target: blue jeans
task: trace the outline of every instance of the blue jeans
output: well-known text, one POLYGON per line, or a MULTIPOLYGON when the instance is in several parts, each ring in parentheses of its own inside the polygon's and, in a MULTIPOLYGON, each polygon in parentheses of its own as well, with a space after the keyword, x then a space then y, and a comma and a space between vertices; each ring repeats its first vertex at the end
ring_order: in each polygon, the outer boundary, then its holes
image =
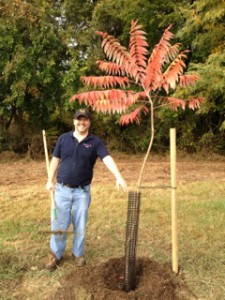
MULTIPOLYGON (((90 185, 81 188, 70 188, 58 183, 57 183, 55 187, 55 196, 56 218, 54 216, 52 212, 51 217, 51 227, 52 231, 66 231, 71 223, 73 223, 73 230, 74 234, 73 241, 72 252, 74 256, 79 257, 84 255, 86 225, 88 217, 88 211, 90 204, 91 200, 90 191, 90 185)), ((50 241, 50 249, 59 260, 62 257, 66 246, 66 235, 62 234, 52 234, 50 241)))

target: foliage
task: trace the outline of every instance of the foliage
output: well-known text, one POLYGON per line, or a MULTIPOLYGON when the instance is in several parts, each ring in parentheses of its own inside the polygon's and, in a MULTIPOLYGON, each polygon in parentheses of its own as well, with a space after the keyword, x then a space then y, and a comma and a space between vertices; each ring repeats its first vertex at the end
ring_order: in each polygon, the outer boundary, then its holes
POLYGON ((224 48, 225 26, 225 8, 223 0, 200 0, 196 1, 193 1, 193 5, 181 8, 181 11, 184 16, 186 21, 185 26, 180 29, 178 35, 180 37, 188 44, 190 45, 190 48, 193 52, 193 60, 200 62, 204 62, 207 60, 208 56, 214 53, 219 53, 223 52, 224 48))
POLYGON ((75 74, 80 75, 79 64, 76 58, 76 53, 72 48, 68 46, 68 37, 65 33, 64 28, 64 24, 59 17, 62 7, 44 0, 40 1, 33 1, 11 0, 9 1, 2 1, 0 13, 1 17, 0 26, 1 33, 0 40, 0 53, 1 57, 0 68, 0 82, 1 82, 0 101, 1 105, 0 114, 1 136, 8 130, 8 148, 13 143, 13 139, 9 133, 12 132, 15 140, 20 138, 21 148, 16 142, 12 147, 18 151, 27 151, 30 142, 34 133, 38 133, 43 128, 47 128, 56 124, 59 129, 64 127, 64 120, 65 116, 64 103, 68 99, 72 92, 78 81, 75 74), (21 135, 25 138, 21 139, 21 135))
MULTIPOLYGON (((149 45, 150 50, 157 41, 162 32, 162 28, 173 22, 173 29, 179 33, 176 36, 186 45, 190 51, 186 62, 189 72, 194 72, 200 74, 202 80, 198 82, 195 88, 189 90, 189 94, 194 94, 198 97, 204 97, 206 101, 199 112, 190 111, 185 114, 179 108, 176 114, 177 118, 168 122, 175 125, 179 134, 177 140, 178 146, 189 151, 197 151, 205 148, 208 145, 203 145, 200 138, 206 134, 213 126, 214 143, 214 147, 213 151, 224 151, 223 138, 224 132, 223 128, 224 112, 220 109, 215 113, 217 109, 217 103, 223 103, 224 92, 220 92, 217 96, 222 100, 213 100, 215 103, 212 109, 211 99, 214 98, 213 93, 207 91, 211 86, 211 79, 216 77, 217 81, 220 85, 225 82, 223 74, 223 66, 218 64, 217 72, 212 62, 210 69, 202 72, 203 65, 198 63, 207 60, 207 66, 209 66, 209 53, 215 54, 215 61, 222 61, 219 56, 224 46, 224 6, 222 0, 216 1, 207 0, 205 1, 175 1, 149 1, 136 0, 131 2, 125 1, 107 1, 101 0, 94 8, 92 22, 93 27, 102 31, 106 31, 118 37, 124 43, 128 43, 128 39, 130 23, 132 19, 137 18, 143 23, 148 39, 153 42, 149 45), (202 114, 204 106, 209 108, 207 115, 202 114), (194 68, 190 59, 195 62, 194 68), (215 142, 220 144, 215 148, 215 142), (205 38, 210 39, 209 43, 205 38)), ((156 132, 157 143, 164 143, 168 138, 168 127, 162 125, 156 132)), ((186 98, 187 92, 181 91, 178 87, 178 92, 171 94, 175 97, 186 98)), ((167 124, 167 114, 163 115, 164 109, 161 114, 162 124, 167 124)), ((133 135, 132 127, 129 125, 129 134, 133 135)), ((98 51, 98 47, 94 46, 93 51, 98 51)), ((91 58, 95 59, 96 55, 91 58)))
MULTIPOLYGON (((74 95, 71 100, 79 99, 80 103, 83 101, 98 111, 113 113, 117 112, 122 113, 139 102, 140 103, 130 114, 122 116, 121 120, 121 124, 127 124, 134 121, 140 124, 140 112, 148 113, 149 109, 144 105, 146 98, 149 102, 153 98, 159 101, 160 104, 167 104, 176 110, 180 105, 183 109, 186 105, 184 100, 166 96, 160 96, 157 94, 163 90, 167 94, 176 87, 177 83, 184 87, 194 84, 199 78, 196 74, 183 75, 183 70, 185 67, 184 59, 187 59, 186 51, 179 51, 180 44, 171 45, 170 41, 174 35, 170 31, 171 25, 167 28, 159 42, 154 48, 151 55, 147 58, 148 51, 147 50, 146 34, 141 28, 137 21, 132 21, 131 24, 129 48, 128 50, 120 44, 118 40, 107 33, 97 32, 103 38, 102 47, 108 60, 113 62, 97 61, 98 67, 108 75, 102 76, 83 76, 82 79, 86 85, 100 88, 100 90, 95 90, 74 95), (136 91, 129 86, 138 85, 136 91), (115 89, 118 85, 121 89, 115 89)), ((189 107, 193 109, 199 106, 203 98, 189 98, 189 107)))
POLYGON ((3 56, 1 81, 7 92, 4 98, 0 98, 4 110, 1 115, 4 117, 3 121, 6 127, 10 125, 11 121, 19 122, 28 121, 35 123, 42 118, 47 117, 47 105, 51 109, 55 108, 50 98, 55 94, 59 94, 60 78, 54 76, 56 69, 59 73, 61 68, 60 63, 57 59, 59 53, 66 52, 57 33, 56 28, 52 25, 53 19, 51 15, 53 12, 47 4, 47 2, 42 1, 42 6, 38 7, 33 3, 27 3, 23 1, 8 1, 3 4, 1 12, 4 22, 1 23, 1 31, 3 32, 1 44, 1 54, 5 53, 3 56), (8 19, 8 15, 11 15, 13 22, 8 19))
POLYGON ((197 83, 194 89, 195 93, 200 96, 204 95, 206 100, 198 111, 194 116, 193 125, 194 130, 191 129, 190 136, 193 141, 193 147, 195 150, 204 149, 219 153, 224 153, 224 112, 225 108, 224 104, 225 76, 224 68, 225 54, 224 50, 225 30, 225 8, 223 0, 214 1, 212 0, 199 0, 193 2, 192 6, 182 7, 182 13, 186 20, 184 25, 178 32, 178 36, 188 45, 191 52, 191 58, 193 62, 189 64, 189 70, 197 70, 201 76, 202 80, 197 83))
MULTIPOLYGON (((13 147, 19 151, 27 151, 33 133, 38 134, 42 128, 56 130, 61 133, 71 125, 71 112, 80 104, 76 103, 68 103, 69 97, 75 93, 83 91, 79 78, 83 75, 101 75, 95 63, 97 59, 104 60, 104 56, 99 46, 99 37, 95 34, 96 30, 109 33, 116 37, 123 45, 128 45, 129 41, 130 21, 138 18, 146 33, 146 39, 150 42, 148 49, 151 53, 167 25, 173 23, 174 41, 178 39, 190 51, 185 62, 189 73, 193 72, 199 74, 203 80, 196 83, 195 87, 187 92, 178 88, 174 94, 171 89, 169 95, 175 98, 186 98, 188 94, 193 94, 197 97, 204 97, 206 100, 198 112, 188 110, 188 118, 179 108, 173 115, 172 120, 168 120, 168 110, 162 110, 159 115, 163 125, 158 128, 156 123, 156 144, 167 143, 168 129, 165 124, 174 124, 180 132, 177 141, 179 147, 197 150, 203 147, 204 136, 212 135, 213 151, 224 152, 224 90, 224 23, 225 10, 223 0, 168 1, 158 0, 129 0, 100 0, 96 1, 88 0, 81 1, 77 0, 38 1, 30 0, 1 0, 0 5, 0 53, 1 57, 0 66, 0 151, 13 147), (14 144, 12 137, 14 129, 17 133, 16 139, 24 138, 25 145, 14 144), (188 139, 186 130, 188 121, 193 123, 188 126, 188 139)), ((103 115, 111 133, 111 139, 117 140, 123 137, 116 135, 115 124, 109 121, 107 116, 103 115)), ((135 137, 135 127, 130 125, 123 129, 118 129, 119 133, 126 131, 131 136, 135 137)), ((135 144, 139 150, 145 147, 140 140, 141 145, 135 144)), ((126 145, 122 145, 122 140, 119 144, 124 149, 126 145)))
MULTIPOLYGON (((158 106, 167 105, 175 110, 179 107, 184 109, 187 105, 185 100, 169 96, 170 91, 175 89, 178 83, 183 88, 194 84, 200 78, 194 74, 183 74, 186 66, 184 60, 187 58, 186 51, 180 51, 180 43, 171 44, 170 42, 174 35, 170 32, 171 25, 165 30, 158 44, 154 47, 152 52, 148 58, 148 44, 145 37, 146 33, 142 30, 142 26, 138 24, 138 21, 131 21, 129 48, 127 49, 113 36, 107 33, 97 32, 102 38, 102 47, 106 56, 108 61, 99 60, 97 63, 100 69, 108 75, 102 76, 83 76, 82 79, 86 85, 94 87, 94 90, 73 95, 71 101, 78 99, 80 103, 84 102, 88 105, 92 106, 95 110, 105 113, 123 113, 120 122, 123 126, 133 122, 140 124, 141 112, 146 115, 150 110, 151 130, 151 135, 149 144, 137 184, 139 190, 144 167, 153 143, 155 130, 154 123, 154 109, 158 106), (124 114, 128 109, 132 109, 130 113, 124 114), (96 91, 96 87, 101 89, 96 91), (150 108, 146 105, 149 104, 150 108)), ((190 97, 188 101, 188 107, 192 109, 198 108, 204 99, 199 97, 199 98, 190 97)))
POLYGON ((178 2, 173 0, 165 2, 164 0, 153 0, 149 1, 143 0, 135 0, 131 1, 127 0, 116 0, 114 1, 100 0, 93 10, 92 20, 91 24, 94 29, 109 33, 119 38, 123 44, 127 44, 129 38, 130 24, 133 19, 138 19, 141 24, 143 24, 145 32, 147 33, 147 40, 152 41, 151 47, 157 43, 164 30, 169 24, 173 23, 175 28, 180 27, 183 19, 180 9, 188 2, 184 0, 178 2))

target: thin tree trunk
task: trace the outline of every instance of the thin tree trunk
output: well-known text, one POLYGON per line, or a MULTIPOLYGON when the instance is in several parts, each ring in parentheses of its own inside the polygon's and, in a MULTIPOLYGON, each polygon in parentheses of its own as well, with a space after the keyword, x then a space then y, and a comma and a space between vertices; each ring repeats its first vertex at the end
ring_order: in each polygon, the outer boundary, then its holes
POLYGON ((154 107, 153 102, 150 96, 149 95, 150 109, 151 127, 151 137, 147 151, 142 164, 139 176, 137 183, 137 188, 139 192, 141 187, 141 182, 145 166, 151 150, 154 138, 154 107))

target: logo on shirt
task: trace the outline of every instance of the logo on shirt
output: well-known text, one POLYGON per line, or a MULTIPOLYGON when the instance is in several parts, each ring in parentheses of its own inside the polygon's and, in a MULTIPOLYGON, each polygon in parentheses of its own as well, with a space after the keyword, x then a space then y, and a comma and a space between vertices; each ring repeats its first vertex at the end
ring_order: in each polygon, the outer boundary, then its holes
POLYGON ((92 145, 90 144, 84 143, 84 145, 83 143, 84 147, 88 149, 92 147, 92 145))

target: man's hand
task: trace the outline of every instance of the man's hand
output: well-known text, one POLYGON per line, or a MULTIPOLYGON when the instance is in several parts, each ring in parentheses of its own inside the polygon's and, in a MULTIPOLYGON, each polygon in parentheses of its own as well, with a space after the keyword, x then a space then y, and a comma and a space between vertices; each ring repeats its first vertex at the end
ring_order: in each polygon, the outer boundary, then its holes
POLYGON ((116 164, 113 159, 110 155, 107 155, 104 159, 103 157, 103 162, 107 167, 114 175, 116 179, 116 184, 118 191, 120 186, 121 186, 126 193, 128 190, 127 184, 126 183, 122 177, 120 173, 116 164))
POLYGON ((54 191, 55 186, 54 183, 55 174, 56 174, 60 161, 60 159, 56 157, 53 156, 52 160, 51 160, 48 173, 48 177, 46 185, 46 189, 49 191, 54 191))
POLYGON ((128 190, 128 189, 127 185, 125 181, 122 177, 118 177, 120 178, 117 178, 116 183, 117 190, 119 190, 121 185, 121 187, 122 187, 125 192, 129 191, 128 190))
POLYGON ((51 182, 47 182, 46 185, 46 189, 49 191, 53 191, 54 189, 54 184, 51 182))

